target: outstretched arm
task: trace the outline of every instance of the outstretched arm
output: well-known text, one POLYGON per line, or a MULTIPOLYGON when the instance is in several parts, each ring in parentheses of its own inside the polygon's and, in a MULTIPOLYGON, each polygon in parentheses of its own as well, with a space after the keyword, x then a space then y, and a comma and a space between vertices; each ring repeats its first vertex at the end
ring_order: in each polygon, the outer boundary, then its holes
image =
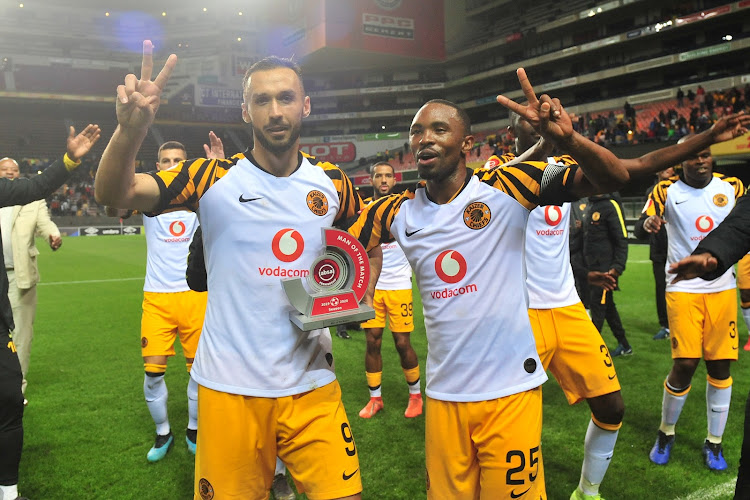
POLYGON ((659 149, 635 159, 625 159, 621 160, 628 171, 631 177, 652 175, 666 168, 680 163, 691 156, 713 144, 731 140, 747 133, 747 127, 750 123, 750 116, 741 112, 736 114, 725 116, 718 120, 712 127, 677 144, 659 149))
POLYGON ((89 124, 82 132, 76 135, 74 128, 70 127, 67 142, 66 154, 44 170, 41 174, 28 179, 22 178, 11 180, 4 178, 0 179, 0 206, 24 205, 37 200, 47 197, 63 184, 70 174, 80 163, 80 158, 89 152, 90 148, 98 141, 101 133, 98 125, 89 124))
POLYGON ((528 105, 519 104, 502 95, 497 95, 497 102, 525 118, 542 137, 555 143, 558 149, 573 156, 580 165, 582 173, 576 175, 574 183, 574 194, 579 197, 615 191, 627 182, 629 177, 626 169, 611 152, 577 133, 573 128, 571 119, 558 100, 545 95, 537 98, 523 68, 518 68, 517 74, 521 87, 528 102, 528 105))
POLYGON ((150 211, 155 208, 159 199, 159 189, 155 180, 149 175, 135 173, 135 164, 136 156, 159 107, 161 94, 176 64, 177 56, 172 53, 156 78, 151 82, 153 66, 153 45, 149 39, 143 42, 143 56, 140 80, 133 74, 128 74, 125 78, 124 84, 117 87, 116 110, 118 125, 102 156, 95 180, 95 196, 98 203, 119 208, 132 208, 144 211, 150 211))

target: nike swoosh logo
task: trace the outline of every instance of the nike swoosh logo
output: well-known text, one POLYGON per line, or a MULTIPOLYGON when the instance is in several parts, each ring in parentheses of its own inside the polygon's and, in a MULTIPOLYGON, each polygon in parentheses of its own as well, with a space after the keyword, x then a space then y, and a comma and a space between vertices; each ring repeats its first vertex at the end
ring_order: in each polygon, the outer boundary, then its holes
POLYGON ((528 489, 518 494, 514 491, 511 492, 511 498, 514 499, 518 498, 526 494, 531 488, 530 486, 528 489))
POLYGON ((609 376, 608 375, 609 380, 614 380, 612 379, 616 378, 616 373, 615 375, 609 376))
POLYGON ((406 237, 410 237, 419 232, 423 230, 425 228, 420 228, 420 229, 410 232, 409 231, 405 229, 405 233, 406 237))
POLYGON ((261 199, 262 199, 262 197, 250 198, 244 198, 242 194, 239 197, 239 202, 242 203, 254 201, 261 199))
POLYGON ((342 474, 342 479, 346 481, 347 480, 351 479, 358 471, 359 469, 357 468, 354 472, 348 475, 347 475, 345 471, 342 474))
POLYGON ((690 200, 686 199, 685 200, 677 201, 674 203, 677 205, 681 204, 690 200))

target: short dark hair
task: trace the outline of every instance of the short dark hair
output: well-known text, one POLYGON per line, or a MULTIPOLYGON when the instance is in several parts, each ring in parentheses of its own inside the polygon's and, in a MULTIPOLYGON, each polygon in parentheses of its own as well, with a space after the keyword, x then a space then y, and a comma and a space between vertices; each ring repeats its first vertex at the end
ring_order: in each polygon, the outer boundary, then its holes
POLYGON ((181 143, 177 141, 167 141, 160 146, 157 152, 157 158, 163 150, 179 149, 185 152, 185 156, 187 156, 187 152, 185 146, 181 143))
POLYGON ((304 84, 302 78, 302 71, 300 66, 291 58, 284 58, 276 56, 268 56, 252 64, 247 70, 243 78, 242 85, 243 95, 252 74, 259 71, 265 71, 280 68, 287 68, 293 70, 298 77, 304 95, 304 84))
POLYGON ((452 108, 456 110, 463 127, 464 127, 465 135, 471 135, 471 121, 466 111, 457 104, 447 100, 441 99, 433 99, 426 102, 424 106, 431 104, 439 104, 447 106, 452 108))
POLYGON ((370 168, 370 174, 371 178, 373 176, 375 172, 375 168, 378 166, 385 165, 391 168, 394 174, 395 174, 395 169, 391 164, 386 161, 380 161, 373 164, 370 168))

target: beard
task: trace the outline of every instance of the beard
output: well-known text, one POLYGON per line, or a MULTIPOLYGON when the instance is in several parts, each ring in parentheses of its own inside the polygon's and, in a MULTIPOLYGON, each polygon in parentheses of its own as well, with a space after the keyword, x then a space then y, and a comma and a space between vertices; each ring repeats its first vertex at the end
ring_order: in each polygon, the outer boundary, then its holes
POLYGON ((272 154, 277 156, 289 151, 299 138, 301 134, 301 122, 294 125, 290 128, 289 138, 281 142, 274 142, 265 135, 263 130, 258 128, 252 123, 252 127, 254 139, 265 149, 272 154))

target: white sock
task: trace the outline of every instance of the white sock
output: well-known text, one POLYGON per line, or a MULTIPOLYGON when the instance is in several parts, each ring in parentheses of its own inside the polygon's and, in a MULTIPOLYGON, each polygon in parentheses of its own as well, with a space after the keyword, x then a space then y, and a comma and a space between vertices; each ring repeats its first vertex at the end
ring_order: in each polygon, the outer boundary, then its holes
POLYGON ((666 387, 664 388, 662 408, 662 419, 660 428, 666 435, 674 435, 675 433, 674 428, 678 420, 689 392, 683 388, 682 390, 668 386, 674 392, 680 392, 685 391, 682 395, 676 396, 667 391, 666 387))
POLYGON ((725 388, 718 388, 707 382, 706 395, 708 430, 708 440, 713 443, 720 443, 723 433, 725 429, 730 405, 732 386, 725 388))
POLYGON ((195 431, 198 427, 198 387, 197 383, 191 376, 187 387, 188 407, 188 414, 189 418, 187 428, 195 431))
POLYGON ((742 314, 743 317, 747 328, 750 330, 750 308, 741 308, 742 314))
POLYGON ((276 462, 276 466, 274 474, 274 476, 281 474, 284 475, 286 471, 286 468, 284 464, 281 460, 281 459, 277 457, 276 462))
POLYGON ((413 384, 409 384, 407 383, 409 389, 409 393, 412 394, 421 394, 421 388, 420 379, 417 379, 413 384))
POLYGON ((618 435, 619 430, 613 431, 606 430, 599 427, 591 420, 589 423, 584 444, 584 458, 579 485, 579 488, 587 495, 598 495, 599 487, 609 467, 618 435))
POLYGON ((170 426, 167 413, 167 405, 168 393, 163 373, 156 377, 146 374, 144 382, 144 394, 147 406, 156 425, 156 433, 159 435, 167 435, 170 431, 170 426))
POLYGON ((18 496, 17 484, 13 485, 0 485, 0 500, 15 500, 18 496))

